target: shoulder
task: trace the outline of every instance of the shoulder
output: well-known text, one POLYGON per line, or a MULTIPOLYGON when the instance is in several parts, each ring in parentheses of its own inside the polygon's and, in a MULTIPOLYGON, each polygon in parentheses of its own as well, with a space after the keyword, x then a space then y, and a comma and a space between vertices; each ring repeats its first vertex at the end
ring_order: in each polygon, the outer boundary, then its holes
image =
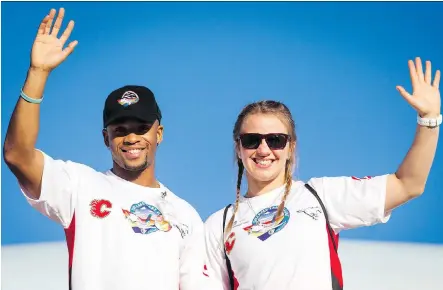
POLYGON ((312 177, 305 182, 305 187, 309 188, 310 187, 314 189, 316 191, 323 191, 324 183, 324 179, 328 177, 312 177))
POLYGON ((331 176, 313 177, 309 179, 307 183, 312 186, 316 186, 320 187, 337 185, 350 183, 351 184, 362 184, 373 183, 383 181, 389 175, 385 174, 386 175, 368 176, 364 176, 360 177, 354 176, 331 176))
POLYGON ((223 231, 223 225, 224 217, 227 223, 231 217, 233 213, 233 204, 232 206, 231 204, 226 213, 226 217, 225 218, 225 213, 226 207, 229 205, 226 205, 226 206, 218 210, 210 215, 205 221, 205 228, 210 231, 216 232, 220 232, 223 231))
POLYGON ((366 190, 371 190, 381 188, 385 186, 388 174, 384 174, 386 175, 368 176, 359 177, 353 176, 334 176, 314 177, 310 179, 307 183, 317 191, 320 193, 328 192, 329 193, 345 194, 346 192, 350 192, 366 190))
POLYGON ((181 217, 182 218, 186 219, 189 223, 194 224, 202 224, 203 222, 200 216, 200 215, 194 206, 184 199, 180 197, 167 187, 166 186, 162 184, 175 208, 178 210, 178 213, 181 217))
POLYGON ((64 159, 55 158, 51 156, 45 152, 41 150, 37 149, 43 156, 44 164, 45 169, 53 169, 57 171, 61 171, 65 173, 75 173, 80 175, 97 174, 103 175, 103 173, 96 170, 89 166, 88 165, 73 161, 69 159, 63 160, 64 159))
MULTIPOLYGON (((224 231, 223 226, 223 219, 225 215, 225 210, 228 205, 218 210, 210 215, 205 221, 204 225, 206 240, 207 244, 214 248, 221 250, 223 249, 223 239, 224 241, 223 234, 224 231)), ((227 224, 233 213, 233 206, 231 205, 228 209, 225 219, 227 224)))

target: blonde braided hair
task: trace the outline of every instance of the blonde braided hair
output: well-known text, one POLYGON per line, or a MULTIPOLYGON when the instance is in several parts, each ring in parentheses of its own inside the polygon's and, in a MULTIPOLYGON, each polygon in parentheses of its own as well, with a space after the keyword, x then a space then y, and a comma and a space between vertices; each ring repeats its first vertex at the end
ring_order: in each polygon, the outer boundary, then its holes
MULTIPOLYGON (((295 129, 295 123, 287 106, 277 101, 267 100, 252 103, 244 107, 238 117, 233 129, 233 136, 236 146, 239 146, 238 139, 240 135, 240 131, 243 123, 246 117, 253 114, 273 114, 279 117, 283 123, 287 126, 290 138, 290 156, 285 165, 285 191, 276 213, 275 218, 279 217, 283 212, 286 200, 290 192, 292 184, 292 168, 295 162, 295 157, 293 153, 293 149, 297 140, 295 129)), ((238 170, 236 194, 236 200, 234 206, 234 211, 226 228, 225 233, 229 233, 232 229, 236 214, 238 210, 240 197, 241 183, 244 170, 244 166, 241 160, 237 157, 238 170)))
POLYGON ((227 229, 225 232, 225 233, 229 233, 232 229, 234 220, 235 220, 235 214, 236 214, 238 210, 240 197, 241 183, 244 170, 244 166, 241 160, 239 159, 237 160, 238 166, 238 172, 237 183, 236 200, 234 206, 234 211, 232 216, 226 228, 227 229))

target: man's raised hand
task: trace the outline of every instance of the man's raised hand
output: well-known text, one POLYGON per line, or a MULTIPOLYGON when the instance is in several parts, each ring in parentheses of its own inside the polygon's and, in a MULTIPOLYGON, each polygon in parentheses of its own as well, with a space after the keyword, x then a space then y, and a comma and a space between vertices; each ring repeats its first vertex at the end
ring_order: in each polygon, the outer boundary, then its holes
POLYGON ((51 9, 49 14, 44 17, 38 29, 37 35, 32 48, 31 57, 31 68, 44 71, 49 73, 68 57, 73 51, 78 42, 76 40, 71 42, 64 48, 65 44, 69 37, 74 27, 74 21, 71 20, 66 28, 59 38, 58 36, 63 20, 65 12, 63 8, 60 8, 58 15, 54 22, 56 12, 55 9, 51 9))

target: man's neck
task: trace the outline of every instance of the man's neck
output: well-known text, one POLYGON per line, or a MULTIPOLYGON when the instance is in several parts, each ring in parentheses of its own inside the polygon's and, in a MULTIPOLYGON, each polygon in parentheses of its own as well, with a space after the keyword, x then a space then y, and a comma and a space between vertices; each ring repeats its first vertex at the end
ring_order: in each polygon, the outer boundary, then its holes
POLYGON ((247 177, 248 181, 248 191, 246 196, 249 197, 253 197, 261 195, 271 191, 284 185, 284 174, 280 176, 279 176, 273 180, 269 181, 260 181, 254 180, 250 177, 249 176, 247 177))
POLYGON ((120 168, 118 165, 114 164, 112 171, 114 174, 123 179, 141 186, 155 188, 159 188, 160 186, 159 182, 158 182, 155 177, 153 164, 149 167, 142 171, 130 171, 120 168))

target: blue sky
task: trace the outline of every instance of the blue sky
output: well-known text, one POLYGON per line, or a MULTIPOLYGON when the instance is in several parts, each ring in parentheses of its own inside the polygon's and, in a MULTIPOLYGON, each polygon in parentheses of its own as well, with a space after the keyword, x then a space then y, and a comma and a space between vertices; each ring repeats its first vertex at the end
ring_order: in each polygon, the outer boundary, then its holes
MULTIPOLYGON (((13 108, 26 75, 32 43, 41 18, 52 8, 63 6, 66 10, 66 22, 71 18, 77 22, 71 38, 79 41, 76 51, 50 76, 41 110, 41 128, 37 146, 55 158, 74 160, 104 171, 111 166, 111 156, 104 146, 101 135, 101 116, 104 99, 110 91, 127 84, 147 85, 156 94, 164 116, 165 138, 158 152, 157 176, 168 187, 195 206, 203 219, 233 200, 235 196, 236 167, 233 161, 232 130, 237 114, 248 102, 264 99, 278 99, 291 108, 297 124, 299 164, 296 177, 306 181, 309 177, 351 175, 364 176, 394 172, 408 150, 415 132, 416 114, 395 90, 396 84, 411 89, 406 60, 419 56, 432 60, 434 66, 443 69, 443 42, 441 38, 443 3, 286 3, 249 3, 245 2, 191 3, 56 2, 26 3, 2 2, 2 63, 1 101, 2 143, 13 108)), ((342 238, 433 243, 443 244, 443 180, 443 151, 440 145, 424 195, 396 210, 388 224, 353 230, 342 234, 342 238)), ((64 240, 62 228, 30 207, 20 193, 15 179, 2 161, 2 244, 64 240)))

